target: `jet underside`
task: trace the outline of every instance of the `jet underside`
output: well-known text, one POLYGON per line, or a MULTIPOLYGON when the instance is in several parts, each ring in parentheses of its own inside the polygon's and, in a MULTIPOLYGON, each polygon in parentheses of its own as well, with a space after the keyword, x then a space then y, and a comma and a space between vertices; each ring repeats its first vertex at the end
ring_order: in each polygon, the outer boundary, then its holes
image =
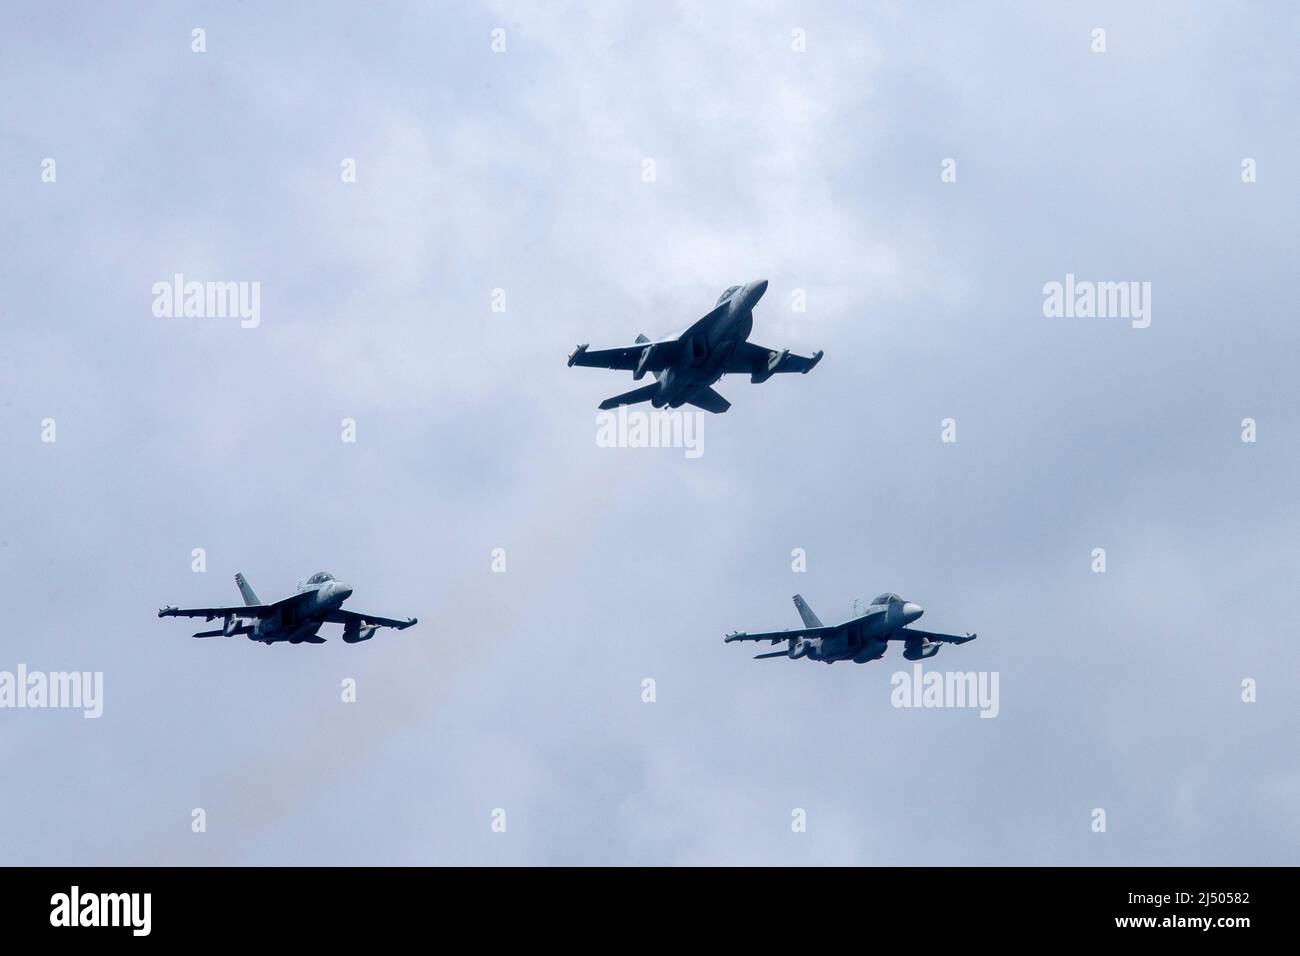
POLYGON ((234 578, 244 600, 244 605, 181 609, 172 605, 159 610, 159 617, 200 617, 209 621, 223 619, 222 627, 193 634, 195 638, 247 636, 250 640, 266 644, 281 643, 326 643, 317 633, 325 623, 343 624, 343 641, 350 644, 368 641, 380 626, 400 630, 416 624, 416 619, 397 620, 344 610, 342 606, 352 593, 352 589, 327 572, 319 572, 300 582, 294 594, 271 604, 263 604, 241 573, 234 578))
POLYGON ((962 636, 923 631, 909 626, 925 612, 919 605, 904 600, 895 594, 884 594, 875 599, 865 611, 850 620, 837 625, 824 626, 800 595, 794 595, 794 602, 803 620, 804 628, 781 631, 753 633, 736 632, 725 636, 725 642, 744 641, 787 643, 787 650, 755 655, 760 659, 784 658, 795 659, 803 658, 828 663, 847 661, 865 663, 883 657, 890 641, 903 642, 905 659, 919 660, 935 656, 943 644, 959 644, 976 639, 974 633, 962 636))
POLYGON ((765 279, 747 284, 727 289, 710 312, 682 332, 654 341, 641 334, 632 346, 590 352, 587 345, 581 345, 569 356, 569 365, 632 371, 636 382, 651 374, 653 381, 601 402, 602 410, 649 401, 656 408, 679 408, 688 404, 716 414, 727 411, 731 403, 712 388, 726 373, 748 374, 754 383, 762 382, 779 372, 809 372, 823 356, 820 351, 809 357, 793 355, 787 350, 771 350, 747 341, 753 327, 753 309, 768 287, 765 279))

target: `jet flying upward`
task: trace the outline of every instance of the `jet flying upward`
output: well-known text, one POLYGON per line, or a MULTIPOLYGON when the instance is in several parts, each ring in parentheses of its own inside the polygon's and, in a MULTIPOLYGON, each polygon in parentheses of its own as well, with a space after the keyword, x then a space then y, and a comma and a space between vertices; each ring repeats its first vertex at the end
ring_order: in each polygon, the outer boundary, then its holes
POLYGON ((925 612, 920 605, 904 600, 895 593, 878 595, 860 615, 840 624, 825 627, 800 595, 794 595, 793 601, 804 623, 801 629, 756 633, 734 632, 725 636, 725 642, 752 641, 789 642, 786 650, 755 655, 755 659, 786 657, 790 659, 805 657, 830 664, 839 661, 867 662, 882 657, 890 640, 904 642, 904 658, 915 661, 935 656, 943 643, 960 644, 976 639, 974 633, 958 636, 922 631, 908 626, 925 612))
POLYGON ((731 404, 711 387, 726 373, 748 373, 752 383, 762 383, 776 373, 792 372, 807 373, 820 361, 824 352, 818 351, 810 358, 792 354, 788 349, 772 350, 747 341, 753 325, 753 309, 768 287, 767 279, 725 289, 709 313, 684 330, 654 342, 640 334, 632 346, 592 351, 587 344, 580 345, 569 357, 568 365, 632 371, 634 380, 641 380, 647 372, 654 374, 655 382, 602 401, 601 410, 648 401, 656 408, 690 405, 718 414, 727 411, 731 404))
POLYGON ((324 623, 343 624, 343 641, 352 644, 369 640, 378 627, 407 628, 417 623, 417 619, 396 620, 344 610, 340 607, 354 590, 327 572, 319 572, 299 582, 293 595, 271 604, 263 604, 242 574, 235 574, 235 581, 245 602, 243 606, 214 607, 182 609, 174 606, 160 608, 157 616, 202 617, 209 621, 219 617, 225 619, 222 628, 194 633, 195 638, 247 635, 249 639, 270 645, 277 642, 321 644, 326 642, 317 633, 324 623))

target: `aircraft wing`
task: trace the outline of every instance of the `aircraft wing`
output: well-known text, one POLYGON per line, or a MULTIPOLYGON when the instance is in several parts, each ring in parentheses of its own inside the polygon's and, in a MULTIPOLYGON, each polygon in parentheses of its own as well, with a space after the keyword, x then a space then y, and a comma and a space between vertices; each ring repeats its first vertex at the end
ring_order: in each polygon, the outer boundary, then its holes
POLYGON ((698 332, 703 330, 714 320, 731 309, 731 301, 727 300, 718 305, 708 313, 684 329, 669 337, 673 340, 683 340, 691 338, 698 332))
POLYGON ((906 627, 897 631, 897 637, 901 639, 922 639, 934 642, 960 644, 976 639, 977 635, 972 633, 960 636, 929 632, 906 627))
POLYGON ((651 352, 644 366, 644 371, 657 372, 667 368, 678 347, 676 342, 644 342, 625 347, 591 351, 587 345, 579 345, 569 357, 567 365, 632 371, 636 370, 644 352, 649 348, 651 352))
POLYGON ((181 617, 202 617, 209 620, 219 617, 234 616, 248 618, 259 618, 268 614, 274 605, 247 605, 224 607, 192 608, 183 609, 173 606, 167 606, 158 610, 158 617, 172 616, 181 617))
POLYGON ((231 616, 254 619, 265 617, 276 611, 305 600, 313 592, 300 592, 270 604, 262 604, 220 607, 194 608, 185 609, 169 606, 159 609, 158 617, 176 616, 181 617, 203 617, 209 620, 219 617, 227 617, 231 616))
POLYGON ((412 626, 419 621, 415 618, 410 618, 403 620, 398 620, 345 610, 337 609, 324 615, 324 620, 331 623, 338 623, 346 625, 353 622, 358 626, 362 625, 390 627, 400 630, 412 626))
POLYGON ((841 626, 824 626, 807 628, 755 633, 735 632, 726 635, 723 642, 744 641, 770 641, 774 643, 793 638, 827 638, 842 630, 841 626))
POLYGON ((643 340, 626 347, 591 351, 587 344, 579 345, 568 359, 568 365, 633 371, 637 370, 645 351, 650 350, 642 370, 653 372, 661 371, 672 365, 686 343, 718 317, 730 308, 730 301, 722 303, 686 328, 657 341, 643 340))
POLYGON ((823 356, 823 352, 819 351, 809 358, 792 353, 788 350, 773 350, 751 342, 744 342, 739 344, 729 357, 726 368, 727 373, 750 373, 752 382, 764 381, 773 374, 795 372, 806 373, 816 366, 823 356))

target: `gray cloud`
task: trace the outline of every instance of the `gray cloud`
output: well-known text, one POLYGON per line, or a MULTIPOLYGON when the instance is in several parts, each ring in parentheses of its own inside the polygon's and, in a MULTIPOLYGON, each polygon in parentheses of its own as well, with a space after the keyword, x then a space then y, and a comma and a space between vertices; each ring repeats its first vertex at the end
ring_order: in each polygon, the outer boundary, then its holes
POLYGON ((5 277, 0 555, 12 600, 0 666, 105 671, 105 714, 6 712, 0 746, 12 783, 0 791, 0 841, 11 863, 1295 863, 1297 653, 1286 616, 1296 577, 1295 209, 1287 164, 1297 148, 1291 11, 1112 5, 1081 11, 797 5, 562 8, 511 4, 441 12, 395 3, 383 18, 323 7, 305 22, 277 10, 220 8, 8 12, 0 38, 5 277), (753 387, 737 376, 719 385, 735 407, 705 425, 705 456, 596 448, 594 406, 624 380, 563 364, 574 342, 610 345, 691 322, 726 285, 761 276, 773 283, 756 316, 755 340, 828 352, 815 374, 753 387), (888 700, 897 655, 863 668, 751 661, 722 632, 792 625, 797 590, 828 620, 886 588, 921 600, 935 629, 979 629, 979 642, 943 651, 938 666, 1001 672, 1001 715, 893 709, 888 700), (266 596, 323 566, 354 583, 356 607, 422 618, 418 628, 361 645, 288 648, 189 640, 184 625, 152 618, 158 604, 232 599, 238 569, 266 596), (262 282, 262 327, 151 317, 150 284, 173 274, 262 282), (1153 325, 1043 318, 1041 287, 1064 276, 1153 282, 1153 325), (1088 54, 1088 32, 1106 27, 1109 52, 1088 54), (194 25, 208 29, 208 54, 188 52, 194 25), (507 548, 509 572, 489 574, 491 548, 507 548), (1244 156, 1259 160, 1259 183, 1239 183, 1244 156), (1089 572, 1091 548, 1108 549, 1108 574, 1089 572), (208 574, 190 573, 191 548, 207 548, 208 574), (1245 416, 1259 420, 1258 444, 1237 439, 1245 416), (357 704, 338 702, 343 677, 358 679, 357 704), (357 419, 358 444, 339 442, 341 418, 357 419), (508 54, 489 53, 494 26, 508 30, 508 54), (43 157, 57 158, 57 185, 38 181, 43 157), (1088 831, 1092 807, 1108 810, 1105 836, 1088 831), (1259 680, 1259 703, 1239 702, 1244 677, 1259 680), (939 420, 952 416, 960 441, 940 444, 939 420), (958 183, 938 182, 943 158, 957 158, 958 183), (195 806, 208 810, 209 833, 189 833, 195 806), (58 420, 57 444, 38 441, 44 416, 58 420), (339 183, 343 158, 358 160, 358 183, 339 183), (807 549, 808 574, 790 573, 793 547, 807 549), (808 810, 808 833, 789 832, 794 807, 808 810), (508 811, 505 836, 487 827, 494 807, 508 811), (794 27, 807 29, 808 53, 789 51, 794 27), (642 678, 656 679, 657 703, 640 702, 642 678), (507 290, 507 312, 488 310, 493 288, 507 290), (793 290, 807 289, 808 313, 790 311, 793 290))

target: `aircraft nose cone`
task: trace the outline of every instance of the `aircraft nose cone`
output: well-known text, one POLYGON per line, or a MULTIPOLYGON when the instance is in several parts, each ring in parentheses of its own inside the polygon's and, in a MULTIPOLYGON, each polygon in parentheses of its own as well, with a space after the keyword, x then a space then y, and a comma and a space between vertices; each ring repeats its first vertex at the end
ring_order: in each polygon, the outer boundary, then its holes
POLYGON ((920 618, 925 611, 920 605, 910 602, 905 602, 903 606, 903 614, 905 621, 909 623, 920 618))
POLYGON ((748 284, 733 300, 735 307, 744 310, 752 310, 764 294, 768 286, 768 280, 757 280, 748 284))
POLYGON ((338 584, 336 587, 336 595, 340 598, 345 600, 352 595, 353 591, 352 587, 344 584, 338 584))

